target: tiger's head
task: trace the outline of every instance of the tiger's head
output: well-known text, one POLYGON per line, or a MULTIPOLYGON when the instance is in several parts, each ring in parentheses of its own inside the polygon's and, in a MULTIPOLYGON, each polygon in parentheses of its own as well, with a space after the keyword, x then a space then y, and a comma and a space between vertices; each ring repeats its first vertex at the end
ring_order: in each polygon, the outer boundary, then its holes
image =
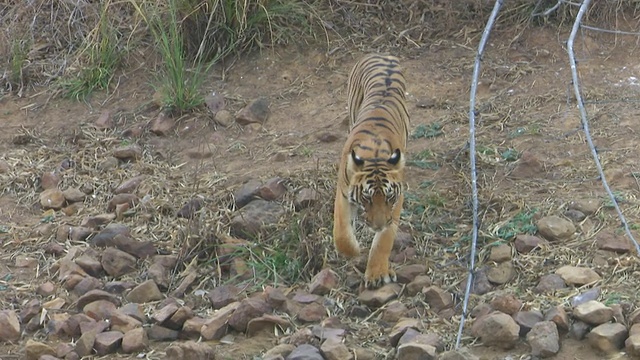
POLYGON ((357 152, 361 148, 352 148, 348 161, 348 173, 352 174, 350 178, 349 202, 360 207, 363 212, 364 219, 368 226, 377 232, 392 224, 392 215, 402 193, 403 188, 402 184, 403 180, 404 160, 401 150, 397 148, 392 151, 375 152, 384 156, 372 157, 359 156, 357 152))

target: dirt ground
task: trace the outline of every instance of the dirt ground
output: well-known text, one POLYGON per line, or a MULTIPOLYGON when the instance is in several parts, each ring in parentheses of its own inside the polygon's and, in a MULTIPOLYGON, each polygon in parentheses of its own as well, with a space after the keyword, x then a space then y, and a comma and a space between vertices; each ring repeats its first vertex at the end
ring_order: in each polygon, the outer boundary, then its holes
MULTIPOLYGON (((472 297, 472 306, 502 292, 515 292, 527 307, 545 310, 552 304, 568 305, 571 297, 582 290, 572 288, 552 296, 533 293, 538 278, 568 264, 589 266, 602 274, 602 301, 630 303, 634 308, 640 306, 636 285, 640 282, 640 264, 635 253, 617 254, 597 250, 594 238, 604 229, 619 229, 616 215, 608 201, 582 130, 572 91, 569 64, 564 44, 569 33, 546 27, 533 27, 520 32, 503 29, 492 37, 482 64, 482 76, 478 91, 478 166, 482 225, 478 264, 485 264, 490 245, 500 242, 495 231, 520 212, 536 209, 539 215, 562 215, 569 202, 578 199, 599 199, 604 205, 597 214, 577 224, 577 237, 528 255, 514 255, 518 278, 486 295, 472 297)), ((199 193, 228 194, 250 179, 267 179, 274 176, 308 178, 308 174, 332 174, 346 135, 346 82, 349 69, 362 53, 355 51, 328 51, 320 46, 299 47, 289 46, 247 55, 213 69, 204 90, 224 94, 233 113, 258 96, 269 98, 272 112, 264 126, 220 126, 206 112, 178 120, 174 133, 162 137, 146 132, 135 141, 145 149, 145 163, 138 168, 153 177, 161 172, 168 183, 156 195, 172 202, 168 188, 193 186, 194 178, 201 181, 199 193)), ((103 158, 114 146, 123 142, 121 132, 132 125, 150 122, 159 112, 152 105, 154 92, 148 75, 136 70, 121 76, 112 94, 96 94, 85 104, 53 97, 45 90, 20 98, 9 94, 0 99, 0 158, 12 165, 11 175, 4 176, 0 201, 0 279, 2 304, 16 308, 30 298, 31 285, 53 277, 48 268, 53 262, 40 248, 47 240, 34 235, 44 216, 35 197, 28 195, 37 186, 38 176, 68 157, 80 165, 89 163, 86 157, 103 158), (104 110, 110 111, 117 124, 112 132, 95 132, 90 126, 104 110), (22 252, 37 254, 38 267, 15 268, 16 255, 22 252), (78 138, 98 136, 101 147, 90 149, 78 138)), ((408 103, 414 135, 417 130, 433 130, 435 136, 410 139, 409 154, 414 157, 408 170, 409 193, 417 194, 417 200, 409 201, 402 227, 414 236, 416 254, 411 263, 426 263, 435 282, 458 296, 463 295, 468 237, 471 224, 467 142, 469 90, 476 44, 445 41, 399 52, 408 80, 408 103), (422 214, 410 213, 412 208, 420 204, 427 208, 422 214)), ((639 223, 638 184, 636 174, 640 173, 638 131, 640 124, 640 68, 636 38, 585 31, 576 42, 576 54, 593 137, 610 183, 630 224, 639 223)), ((478 345, 470 335, 468 322, 464 343, 483 359, 528 359, 529 347, 524 343, 508 351, 478 345)), ((555 359, 627 359, 625 354, 595 354, 587 343, 563 338, 562 349, 555 359)), ((276 340, 237 337, 234 344, 221 346, 224 352, 249 359, 274 345, 276 340)), ((369 324, 353 321, 363 329, 353 332, 347 343, 368 343, 384 358, 384 335, 364 330, 369 324)), ((424 320, 428 328, 441 334, 449 347, 454 344, 459 316, 443 322, 432 315, 424 320)), ((100 172, 95 168, 83 168, 74 177, 107 179, 106 184, 117 185, 126 174, 100 172)), ((176 234, 154 234, 164 248, 178 250, 176 234)), ((20 358, 20 344, 0 347, 0 359, 20 358)), ((323 203, 331 204, 334 183, 314 183, 321 190, 323 203)), ((329 264, 343 275, 351 266, 343 259, 332 257, 329 264)), ((141 235, 154 231, 140 219, 129 220, 141 235)), ((162 358, 165 344, 158 343, 145 358, 162 358)), ((332 252, 330 233, 326 228, 319 235, 328 252, 332 252)), ((54 222, 59 224, 73 221, 58 213, 54 222)), ((86 201, 84 213, 93 215, 92 200, 86 201)), ((115 354, 112 359, 135 357, 115 354)), ((409 305, 413 300, 405 297, 401 300, 409 305)))

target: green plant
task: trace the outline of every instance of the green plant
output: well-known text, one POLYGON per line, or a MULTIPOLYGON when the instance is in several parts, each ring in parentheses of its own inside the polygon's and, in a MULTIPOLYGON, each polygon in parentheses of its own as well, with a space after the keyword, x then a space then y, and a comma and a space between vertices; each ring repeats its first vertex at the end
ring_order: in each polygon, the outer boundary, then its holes
POLYGON ((411 137, 415 139, 422 138, 431 138, 439 136, 443 134, 442 130, 443 126, 439 123, 435 122, 437 123, 432 123, 428 125, 422 124, 418 125, 415 129, 411 137))
POLYGON ((500 239, 508 240, 513 238, 519 234, 535 234, 537 231, 537 227, 533 221, 534 217, 538 210, 536 209, 533 209, 525 211, 524 210, 518 213, 505 224, 501 226, 497 229, 496 234, 500 239))
POLYGON ((119 47, 120 35, 111 21, 111 16, 109 12, 110 1, 106 1, 102 6, 99 20, 97 25, 90 34, 85 41, 86 43, 81 52, 80 57, 86 57, 86 64, 81 69, 77 76, 63 79, 61 84, 65 96, 71 98, 78 100, 83 100, 95 90, 103 90, 108 88, 113 78, 115 72, 121 62, 122 54, 119 47))
POLYGON ((30 41, 25 39, 14 39, 11 44, 10 67, 10 71, 9 80, 12 87, 15 85, 16 86, 22 87, 26 81, 24 72, 27 59, 28 50, 30 46, 30 41))

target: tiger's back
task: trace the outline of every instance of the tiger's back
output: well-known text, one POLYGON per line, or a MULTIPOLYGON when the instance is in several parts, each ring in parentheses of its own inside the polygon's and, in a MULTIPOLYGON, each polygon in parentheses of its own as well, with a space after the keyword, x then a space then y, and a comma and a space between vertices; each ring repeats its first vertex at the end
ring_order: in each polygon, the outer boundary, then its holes
POLYGON ((406 83, 397 57, 371 54, 358 61, 350 73, 348 88, 348 99, 350 123, 350 132, 343 149, 340 164, 334 211, 334 241, 338 252, 348 256, 356 256, 360 250, 354 234, 352 223, 358 206, 362 209, 365 223, 376 232, 369 255, 364 283, 376 286, 395 280, 395 275, 388 265, 388 259, 396 234, 403 202, 402 185, 404 181, 405 150, 408 136, 409 118, 405 102, 406 83))

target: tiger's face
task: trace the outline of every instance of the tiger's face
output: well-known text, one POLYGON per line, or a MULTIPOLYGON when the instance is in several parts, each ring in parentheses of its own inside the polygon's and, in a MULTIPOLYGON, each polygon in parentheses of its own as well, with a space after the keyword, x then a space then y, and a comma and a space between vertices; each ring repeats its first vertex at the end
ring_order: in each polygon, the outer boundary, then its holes
POLYGON ((352 171, 349 193, 349 202, 360 207, 363 213, 363 217, 367 225, 376 231, 380 231, 390 225, 393 220, 393 211, 399 203, 398 201, 402 193, 402 176, 404 164, 400 150, 396 149, 387 159, 373 159, 365 160, 352 151, 350 164, 352 171))

